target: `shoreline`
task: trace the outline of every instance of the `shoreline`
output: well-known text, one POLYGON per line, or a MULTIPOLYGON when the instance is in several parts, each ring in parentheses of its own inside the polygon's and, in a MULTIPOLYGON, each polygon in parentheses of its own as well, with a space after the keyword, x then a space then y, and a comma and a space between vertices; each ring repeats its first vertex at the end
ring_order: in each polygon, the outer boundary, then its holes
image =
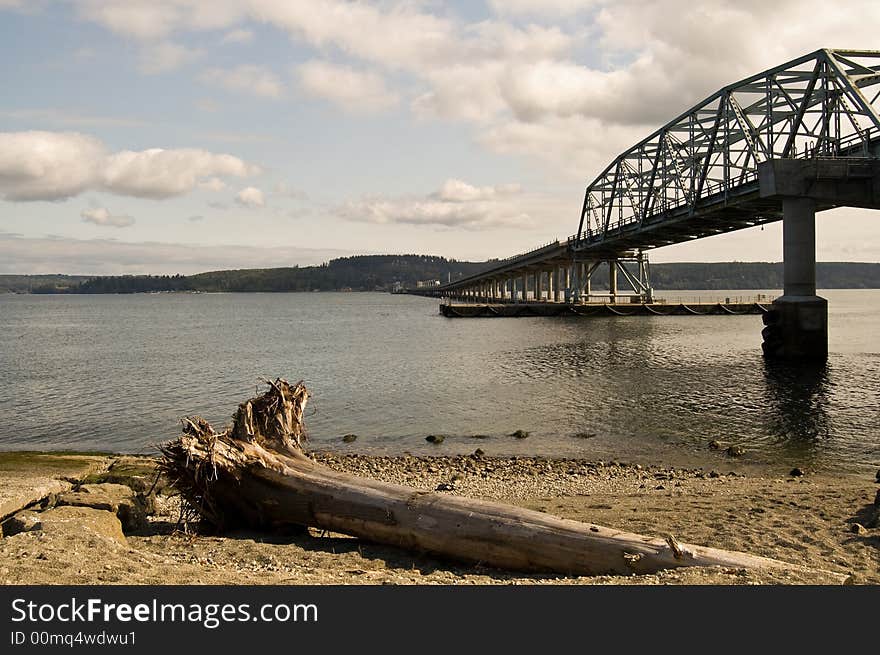
MULTIPOLYGON (((423 460, 441 463, 475 457, 476 452, 482 460, 564 463, 583 466, 631 467, 689 469, 707 474, 714 470, 720 473, 765 477, 786 477, 791 470, 798 467, 808 475, 862 480, 880 470, 880 461, 813 462, 810 458, 773 458, 743 441, 710 441, 704 444, 678 442, 649 444, 637 451, 614 455, 609 444, 603 444, 588 454, 578 455, 567 451, 559 455, 500 450, 494 441, 476 437, 456 437, 451 440, 447 438, 442 446, 424 445, 420 437, 415 446, 398 453, 384 452, 385 448, 357 448, 361 444, 347 443, 341 439, 334 441, 306 442, 307 453, 317 459, 331 458, 397 461, 423 460), (730 456, 726 450, 732 446, 744 447, 744 454, 730 456)), ((72 449, 4 449, 0 443, 0 457, 47 456, 156 459, 160 456, 157 447, 131 452, 123 451, 72 449)))
MULTIPOLYGON (((571 459, 472 456, 375 456, 313 451, 315 460, 342 472, 413 486, 421 490, 497 500, 577 520, 652 536, 670 533, 681 541, 768 556, 801 566, 850 575, 855 583, 880 584, 880 528, 855 528, 871 511, 878 483, 864 473, 847 476, 808 473, 802 476, 721 471, 571 459)), ((0 538, 0 583, 7 584, 671 584, 823 584, 833 581, 819 573, 776 573, 698 568, 669 570, 654 575, 569 577, 557 575, 529 575, 440 560, 430 556, 309 529, 307 535, 280 535, 241 532, 217 536, 181 532, 177 524, 178 502, 164 491, 156 498, 156 512, 142 529, 127 532, 121 543, 79 528, 72 533, 37 530, 0 538), (91 555, 97 547, 103 554, 99 562, 91 555)), ((115 455, 108 467, 110 474, 124 470, 144 484, 156 459, 115 455)), ((0 465, 0 483, 10 474, 0 465)), ((111 481, 125 481, 120 472, 111 481)))

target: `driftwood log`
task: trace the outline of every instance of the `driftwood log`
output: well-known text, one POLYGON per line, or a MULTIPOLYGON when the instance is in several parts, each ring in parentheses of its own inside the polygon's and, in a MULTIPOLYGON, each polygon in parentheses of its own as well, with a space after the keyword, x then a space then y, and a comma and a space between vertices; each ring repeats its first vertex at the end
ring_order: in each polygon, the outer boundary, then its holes
POLYGON ((183 435, 162 447, 162 467, 189 505, 207 522, 220 530, 243 526, 271 531, 298 526, 309 526, 457 560, 512 570, 569 574, 644 573, 683 566, 715 566, 756 569, 797 570, 802 567, 748 554, 680 543, 674 537, 654 538, 558 517, 505 504, 426 491, 340 473, 315 462, 305 454, 303 412, 309 397, 305 386, 276 379, 265 393, 239 406, 230 428, 218 433, 202 418, 183 419, 183 435))

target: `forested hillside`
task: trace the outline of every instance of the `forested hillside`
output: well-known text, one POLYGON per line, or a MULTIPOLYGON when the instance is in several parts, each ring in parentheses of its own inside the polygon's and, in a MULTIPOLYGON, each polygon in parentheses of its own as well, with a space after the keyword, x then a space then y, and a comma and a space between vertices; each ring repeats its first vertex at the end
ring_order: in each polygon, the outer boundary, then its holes
MULTIPOLYGON (((419 282, 434 280, 444 282, 474 273, 491 266, 493 262, 463 262, 436 256, 410 255, 367 255, 339 258, 318 266, 216 271, 187 276, 179 275, 105 276, 89 278, 78 276, 0 276, 0 292, 37 293, 129 293, 183 291, 222 292, 350 291, 390 291, 394 286, 413 287, 419 282)), ((659 290, 702 289, 780 289, 783 284, 783 263, 745 262, 724 263, 682 263, 652 264, 651 269, 652 285, 659 290)), ((820 262, 816 265, 819 288, 880 288, 880 263, 820 262)), ((598 289, 607 285, 607 267, 603 266, 594 274, 593 286, 598 289)))

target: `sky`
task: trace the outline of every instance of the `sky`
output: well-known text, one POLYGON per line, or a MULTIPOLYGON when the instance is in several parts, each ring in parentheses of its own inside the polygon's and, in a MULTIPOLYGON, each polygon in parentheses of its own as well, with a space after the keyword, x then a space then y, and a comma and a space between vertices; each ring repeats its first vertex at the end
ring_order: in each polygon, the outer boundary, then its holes
MULTIPOLYGON (((724 85, 820 48, 880 49, 880 2, 871 1, 767 0, 511 0, 350 2, 335 0, 0 0, 0 273, 136 274, 316 264, 343 255, 417 253, 473 260, 510 256, 576 232, 585 187, 615 156, 724 85)), ((780 261, 783 255, 780 223, 654 250, 651 261, 780 261)), ((824 261, 880 261, 877 215, 868 210, 840 209, 818 215, 817 258, 824 261)))

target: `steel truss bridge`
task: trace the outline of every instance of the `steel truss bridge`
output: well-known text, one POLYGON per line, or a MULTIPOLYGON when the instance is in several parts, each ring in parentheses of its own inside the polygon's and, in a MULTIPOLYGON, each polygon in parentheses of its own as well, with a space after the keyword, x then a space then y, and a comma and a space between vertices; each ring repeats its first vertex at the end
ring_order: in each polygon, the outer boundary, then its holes
POLYGON ((483 272, 417 293, 487 301, 517 301, 534 300, 581 302, 591 300, 590 277, 600 262, 609 262, 612 302, 616 293, 617 272, 621 273, 633 291, 650 300, 650 284, 643 250, 729 232, 783 219, 785 198, 810 198, 814 212, 844 205, 880 208, 880 113, 880 51, 822 49, 722 88, 615 158, 586 188, 576 235, 494 263, 483 272), (627 260, 639 262, 639 267, 625 266, 627 260))

